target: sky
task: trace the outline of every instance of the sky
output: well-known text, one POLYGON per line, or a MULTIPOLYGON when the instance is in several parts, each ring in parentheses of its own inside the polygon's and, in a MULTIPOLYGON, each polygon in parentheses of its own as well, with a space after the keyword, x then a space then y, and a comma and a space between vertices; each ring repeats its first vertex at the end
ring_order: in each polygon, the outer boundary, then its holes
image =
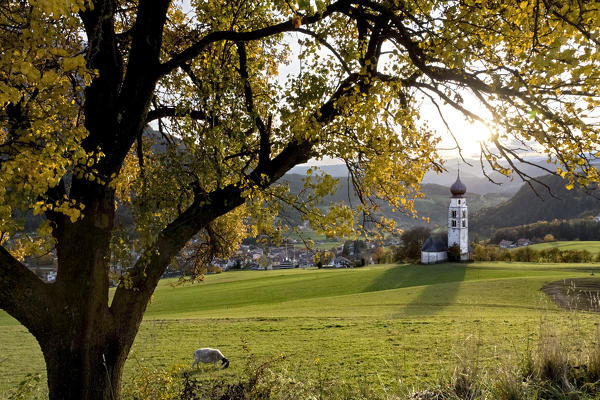
MULTIPOLYGON (((476 121, 472 123, 466 120, 464 115, 450 106, 445 106, 441 105, 442 111, 446 120, 451 128, 454 135, 461 147, 463 157, 468 158, 479 158, 480 150, 480 143, 487 140, 490 135, 489 128, 480 122, 476 121)), ((455 141, 439 116, 438 110, 428 104, 424 104, 421 108, 422 119, 441 136, 442 140, 439 145, 440 153, 446 158, 455 158, 459 156, 455 141)), ((481 106, 473 99, 466 95, 464 97, 469 109, 476 110, 481 106)))
MULTIPOLYGON (((480 142, 487 139, 490 134, 487 127, 480 122, 472 123, 466 121, 464 115, 450 106, 439 103, 446 121, 451 128, 456 140, 460 143, 463 158, 479 158, 480 150, 480 142)), ((442 139, 438 146, 440 155, 447 159, 458 158, 459 154, 454 139, 439 116, 437 109, 426 101, 423 101, 420 109, 423 122, 427 124, 431 129, 435 130, 442 139)), ((291 64, 281 66, 279 70, 279 82, 285 81, 290 74, 299 74, 300 66, 297 57, 300 51, 298 39, 307 37, 303 34, 294 32, 285 34, 284 39, 291 52, 291 64)), ((478 111, 478 101, 467 93, 463 97, 465 101, 465 105, 472 110, 478 111)), ((319 161, 312 160, 310 164, 325 165, 338 163, 341 161, 327 158, 319 161)), ((184 11, 191 12, 189 0, 182 1, 184 11)), ((327 54, 328 50, 324 48, 322 53, 327 54)))
MULTIPOLYGON (((480 142, 489 138, 490 134, 488 127, 477 121, 473 123, 467 121, 462 113, 450 106, 439 102, 444 118, 450 127, 456 139, 460 143, 463 158, 479 158, 480 150, 480 142)), ((427 100, 421 99, 420 113, 422 122, 435 131, 442 139, 438 146, 439 153, 446 159, 459 158, 459 153, 454 139, 439 115, 438 110, 427 100)), ((301 50, 297 39, 306 38, 302 33, 294 33, 285 34, 285 42, 291 52, 290 58, 292 62, 288 65, 281 65, 279 71, 279 80, 282 84, 291 76, 296 75, 300 72, 300 63, 297 58, 301 50)), ((480 115, 485 115, 478 101, 475 97, 465 93, 463 97, 467 108, 476 111, 482 111, 480 115)), ((312 165, 326 165, 340 163, 334 159, 327 158, 319 161, 312 160, 308 163, 312 165)), ((327 55, 329 51, 323 48, 323 56, 327 55)))

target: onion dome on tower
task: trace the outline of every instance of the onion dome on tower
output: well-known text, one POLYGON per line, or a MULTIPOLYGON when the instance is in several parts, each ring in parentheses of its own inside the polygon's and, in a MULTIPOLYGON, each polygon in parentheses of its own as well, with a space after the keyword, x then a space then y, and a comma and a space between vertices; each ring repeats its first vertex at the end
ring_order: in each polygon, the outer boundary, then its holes
POLYGON ((463 197, 467 190, 466 186, 460 179, 460 175, 458 175, 456 181, 451 185, 450 190, 454 198, 455 197, 463 197))

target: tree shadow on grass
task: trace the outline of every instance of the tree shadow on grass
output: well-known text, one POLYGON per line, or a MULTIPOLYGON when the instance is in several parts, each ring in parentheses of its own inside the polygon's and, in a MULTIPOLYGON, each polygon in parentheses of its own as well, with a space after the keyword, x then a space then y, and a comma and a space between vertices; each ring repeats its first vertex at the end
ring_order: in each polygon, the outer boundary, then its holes
POLYGON ((364 290, 365 292, 421 286, 419 294, 411 301, 404 306, 397 315, 398 317, 407 316, 415 316, 434 315, 455 302, 461 284, 465 279, 467 265, 455 263, 443 263, 445 264, 400 266, 388 270, 364 290))

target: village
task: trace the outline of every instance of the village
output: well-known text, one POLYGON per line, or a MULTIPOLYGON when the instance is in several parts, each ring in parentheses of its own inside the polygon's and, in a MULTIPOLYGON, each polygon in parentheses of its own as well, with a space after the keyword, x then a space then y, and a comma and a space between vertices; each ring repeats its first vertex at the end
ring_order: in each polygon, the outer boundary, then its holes
MULTIPOLYGON (((300 241, 296 239, 285 239, 283 245, 277 246, 263 246, 255 244, 242 244, 237 252, 230 259, 215 259, 213 263, 224 271, 230 269, 245 269, 258 270, 281 269, 317 267, 322 268, 345 268, 375 264, 372 254, 378 246, 375 242, 367 243, 363 241, 346 241, 341 247, 337 239, 319 241, 315 242, 316 249, 309 249, 300 241)), ((397 239, 389 239, 383 242, 383 246, 387 246, 400 243, 397 239)))
MULTIPOLYGON (((409 257, 398 256, 398 249, 408 246, 399 235, 383 235, 383 239, 367 241, 362 239, 354 240, 316 235, 305 223, 295 235, 284 236, 278 244, 267 235, 260 235, 243 239, 240 245, 230 257, 211 257, 199 266, 195 252, 203 245, 199 238, 193 238, 162 274, 162 278, 181 277, 196 274, 199 268, 209 274, 231 270, 247 270, 258 271, 301 268, 351 268, 395 261, 414 261, 409 257), (314 240, 306 238, 310 235, 314 240)), ((479 244, 469 241, 469 233, 468 210, 465 195, 467 189, 458 174, 455 182, 449 187, 451 196, 448 211, 448 229, 434 233, 428 238, 416 239, 420 254, 412 256, 420 259, 421 264, 430 264, 451 261, 474 261, 474 246, 479 244), (460 249, 460 253, 453 259, 450 253, 450 242, 460 249)), ((27 267, 46 282, 52 282, 56 279, 57 263, 56 250, 42 256, 25 258, 24 262, 27 267)), ((503 239, 495 247, 501 251, 525 247, 535 244, 555 241, 553 235, 548 234, 541 238, 520 238, 514 241, 503 239)), ((111 280, 113 285, 117 285, 128 267, 120 262, 111 264, 111 280)), ((140 255, 132 250, 131 260, 137 259, 140 255)), ((593 222, 600 222, 599 216, 593 218, 593 222)), ((422 232, 430 232, 426 228, 422 232)), ((482 246, 490 246, 486 242, 482 246)))

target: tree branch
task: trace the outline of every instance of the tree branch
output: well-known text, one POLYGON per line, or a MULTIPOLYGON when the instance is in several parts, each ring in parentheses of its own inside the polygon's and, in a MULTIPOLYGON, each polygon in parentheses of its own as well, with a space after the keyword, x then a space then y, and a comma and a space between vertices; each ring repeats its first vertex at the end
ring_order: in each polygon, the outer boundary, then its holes
POLYGON ((157 119, 168 117, 181 117, 188 116, 193 119, 198 120, 207 120, 208 118, 205 112, 201 110, 181 110, 174 107, 170 107, 166 106, 164 107, 160 107, 149 111, 146 118, 146 124, 157 119))
MULTIPOLYGON (((587 39, 595 44, 596 46, 600 46, 600 41, 592 36, 592 34, 587 30, 579 23, 575 22, 571 20, 565 15, 560 13, 557 9, 558 7, 551 3, 547 0, 543 0, 544 6, 554 15, 563 21, 575 28, 587 39)), ((559 5, 563 5, 560 2, 559 5)))
MULTIPOLYGON (((280 33, 294 31, 296 28, 292 19, 288 21, 251 31, 244 32, 228 31, 217 31, 209 33, 197 42, 181 52, 175 55, 169 60, 162 64, 158 70, 158 77, 163 76, 199 55, 206 47, 213 43, 221 41, 243 42, 263 39, 280 33)), ((324 12, 302 18, 302 24, 309 25, 319 21, 336 12, 349 7, 349 2, 344 0, 340 0, 328 6, 324 12)))
POLYGON ((24 265, 14 258, 4 247, 0 245, 0 307, 30 330, 36 337, 43 334, 50 326, 54 309, 53 295, 49 285, 45 284, 31 271, 24 265))
POLYGON ((103 151, 107 156, 102 160, 102 164, 107 164, 107 176, 118 170, 134 142, 143 130, 146 124, 148 109, 154 94, 157 77, 156 71, 160 64, 159 58, 162 45, 164 27, 166 20, 166 16, 171 0, 144 0, 139 2, 135 26, 133 30, 131 44, 126 71, 121 84, 118 97, 116 101, 116 128, 114 134, 119 135, 117 140, 103 151))
POLYGON ((270 132, 270 125, 268 129, 267 127, 254 106, 254 95, 249 80, 249 76, 247 68, 247 56, 244 42, 236 42, 238 56, 239 58, 239 72, 243 82, 246 108, 250 116, 253 120, 259 132, 260 137, 259 152, 259 162, 268 162, 271 153, 270 132))
MULTIPOLYGON (((117 289, 110 308, 113 315, 118 316, 117 320, 124 324, 139 324, 148 302, 162 274, 172 259, 181 249, 189 239, 213 220, 244 203, 246 199, 242 187, 233 184, 206 194, 196 192, 194 202, 164 229, 138 260, 132 269, 128 271, 127 286, 122 281, 117 289)), ((294 166, 309 160, 315 141, 300 140, 291 140, 274 159, 262 159, 249 175, 249 179, 260 188, 266 188, 281 177, 294 166)), ((315 122, 322 126, 332 121, 342 111, 335 105, 342 97, 353 92, 353 86, 361 81, 362 76, 356 73, 347 77, 340 84, 338 88, 331 96, 312 116, 315 122)))
POLYGON ((320 43, 328 49, 339 61, 342 67, 347 74, 350 74, 352 71, 348 64, 334 47, 330 44, 323 38, 314 32, 307 29, 301 28, 296 28, 295 31, 308 35, 316 39, 320 43))

